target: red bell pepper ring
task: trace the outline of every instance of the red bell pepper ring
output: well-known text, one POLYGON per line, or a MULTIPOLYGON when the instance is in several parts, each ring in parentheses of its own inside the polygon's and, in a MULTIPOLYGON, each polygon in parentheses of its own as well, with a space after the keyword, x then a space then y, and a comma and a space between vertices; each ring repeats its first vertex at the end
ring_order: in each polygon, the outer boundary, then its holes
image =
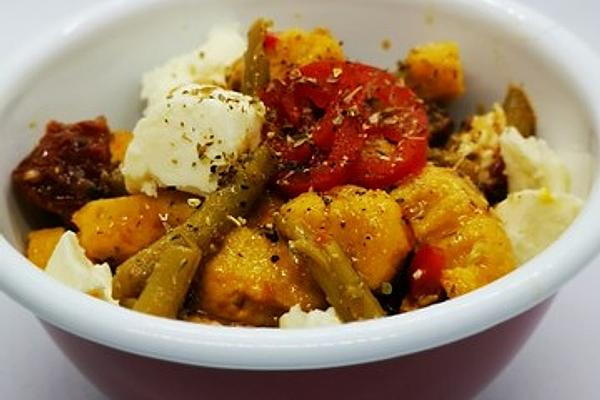
POLYGON ((284 168, 276 183, 283 192, 291 196, 310 190, 324 191, 341 184, 352 183, 371 188, 383 188, 396 184, 407 176, 420 170, 425 165, 428 133, 426 112, 422 101, 408 88, 400 85, 394 76, 382 70, 364 64, 335 61, 319 61, 291 71, 284 80, 272 82, 260 96, 269 111, 264 132, 275 153, 279 155, 284 168), (384 147, 376 148, 378 142, 385 143, 384 147))

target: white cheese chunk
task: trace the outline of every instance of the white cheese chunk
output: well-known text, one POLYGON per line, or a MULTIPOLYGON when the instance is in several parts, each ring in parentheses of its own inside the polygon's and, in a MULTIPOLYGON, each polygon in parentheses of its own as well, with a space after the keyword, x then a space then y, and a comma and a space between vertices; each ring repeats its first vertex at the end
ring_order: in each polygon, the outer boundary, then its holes
POLYGON ((236 92, 209 85, 188 84, 174 91, 165 102, 154 108, 138 122, 133 131, 133 139, 129 145, 121 168, 128 192, 142 192, 153 197, 159 187, 175 187, 180 190, 199 195, 203 195, 215 191, 218 187, 219 177, 241 153, 254 149, 258 146, 265 115, 265 107, 260 101, 236 92))
POLYGON ((515 192, 526 189, 537 189, 545 187, 553 193, 570 192, 570 181, 569 172, 561 160, 543 139, 533 137, 523 138, 515 128, 509 127, 500 135, 500 144, 501 154, 505 164, 505 172, 508 178, 509 192, 515 192))
POLYGON ((164 101, 170 91, 188 83, 200 83, 224 86, 227 69, 233 62, 243 55, 246 47, 246 40, 237 31, 234 26, 225 25, 211 30, 205 43, 193 52, 173 58, 166 63, 145 74, 142 79, 141 98, 147 101, 146 115, 152 107, 164 101))
POLYGON ((112 274, 109 266, 106 262, 100 265, 96 265, 87 258, 83 249, 79 244, 76 234, 68 230, 62 235, 55 248, 45 268, 45 272, 57 280, 77 290, 110 302, 115 302, 112 297, 112 274))
POLYGON ((546 189, 528 190, 530 189, 509 194, 507 198, 498 204, 495 208, 496 213, 503 222, 505 230, 511 241, 518 264, 522 264, 539 253, 557 239, 576 217, 582 206, 582 202, 578 197, 565 193, 551 193, 546 189))
POLYGON ((299 305, 295 305, 286 313, 279 318, 279 327, 285 329, 296 329, 316 327, 332 325, 338 325, 342 323, 335 311, 333 307, 329 307, 326 311, 318 310, 312 310, 308 312, 304 312, 299 305))

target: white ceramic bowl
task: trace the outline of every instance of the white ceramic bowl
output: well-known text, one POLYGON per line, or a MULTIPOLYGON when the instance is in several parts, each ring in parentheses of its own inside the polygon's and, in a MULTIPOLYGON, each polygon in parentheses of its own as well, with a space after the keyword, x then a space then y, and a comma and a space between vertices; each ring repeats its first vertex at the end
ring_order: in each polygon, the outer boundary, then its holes
POLYGON ((290 389, 287 398, 317 397, 328 390, 355 398, 370 398, 376 394, 418 394, 423 398, 474 395, 513 356, 540 318, 547 300, 597 254, 600 241, 600 194, 598 190, 598 140, 600 132, 600 63, 594 54, 563 28, 526 8, 506 1, 442 0, 423 2, 418 0, 336 1, 238 1, 130 0, 110 3, 79 17, 69 27, 39 42, 13 67, 7 85, 0 88, 0 183, 1 189, 0 288, 39 317, 69 357, 106 393, 122 398, 163 398, 168 395, 220 398, 274 396, 276 390, 290 389), (568 164, 579 179, 576 190, 588 199, 584 210, 563 236, 543 253, 504 278, 460 298, 403 315, 337 327, 285 332, 273 329, 206 326, 145 316, 89 298, 47 277, 20 254, 28 224, 12 193, 9 173, 40 137, 30 132, 29 124, 34 120, 41 127, 49 119, 73 121, 105 114, 113 128, 131 128, 142 110, 138 97, 140 74, 170 57, 196 47, 213 24, 237 20, 243 28, 256 16, 274 17, 279 27, 326 25, 343 40, 349 57, 389 68, 414 44, 448 38, 460 43, 467 76, 468 96, 457 106, 457 114, 500 99, 508 82, 523 82, 533 101, 539 118, 539 131, 559 152, 585 154, 568 164), (379 45, 383 39, 391 39, 392 49, 384 52, 379 45), (428 375, 436 376, 436 386, 427 382, 428 375))

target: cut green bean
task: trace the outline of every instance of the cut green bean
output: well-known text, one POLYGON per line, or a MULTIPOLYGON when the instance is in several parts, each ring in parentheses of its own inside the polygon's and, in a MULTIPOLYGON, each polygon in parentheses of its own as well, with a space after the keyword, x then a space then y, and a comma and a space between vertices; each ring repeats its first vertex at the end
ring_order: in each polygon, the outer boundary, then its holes
POLYGON ((113 282, 113 297, 119 300, 130 298, 137 298, 142 292, 158 261, 163 253, 168 249, 176 246, 189 247, 189 243, 195 243, 200 260, 216 250, 215 242, 222 237, 238 223, 238 217, 245 215, 251 208, 255 201, 264 191, 265 186, 275 171, 275 162, 269 149, 265 146, 260 146, 252 156, 236 174, 231 184, 218 191, 208 195, 201 207, 183 223, 170 231, 151 245, 133 256, 118 267, 113 282))
POLYGON ((351 261, 334 239, 329 238, 322 243, 317 242, 309 232, 302 226, 288 223, 281 215, 276 215, 275 221, 277 228, 283 235, 291 240, 289 245, 291 250, 300 256, 306 263, 310 270, 311 274, 326 296, 328 301, 334 308, 341 319, 346 322, 382 317, 385 313, 378 301, 372 293, 364 280, 354 269, 351 261))
POLYGON ((184 245, 176 244, 165 249, 160 256, 148 281, 143 291, 133 307, 137 311, 168 318, 176 318, 184 302, 190 284, 199 264, 201 255, 195 243, 191 242, 184 245))
POLYGON ((269 61, 264 50, 264 41, 269 28, 273 24, 269 21, 261 18, 255 21, 250 28, 248 32, 248 46, 244 58, 244 72, 242 84, 242 92, 247 95, 254 96, 258 90, 266 86, 270 79, 269 61))

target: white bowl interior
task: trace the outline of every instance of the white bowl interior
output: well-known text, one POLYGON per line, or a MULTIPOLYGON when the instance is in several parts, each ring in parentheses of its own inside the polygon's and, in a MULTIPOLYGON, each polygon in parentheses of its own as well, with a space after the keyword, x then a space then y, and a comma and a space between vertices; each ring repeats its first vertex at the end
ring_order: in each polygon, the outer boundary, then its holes
MULTIPOLYGON (((597 133, 588 98, 582 94, 583 81, 575 79, 575 68, 565 69, 567 63, 557 51, 552 53, 549 37, 565 34, 559 27, 520 8, 502 7, 495 2, 445 1, 423 2, 417 0, 361 2, 285 1, 228 1, 200 2, 187 1, 120 2, 88 16, 77 19, 57 36, 47 40, 46 47, 22 60, 28 66, 14 73, 15 82, 9 82, 10 91, 0 94, 0 194, 0 229, 5 238, 18 249, 22 249, 24 236, 29 228, 11 190, 10 171, 34 146, 49 119, 72 121, 106 115, 111 127, 131 129, 140 115, 142 105, 138 98, 141 74, 172 56, 187 52, 202 43, 209 28, 217 23, 238 22, 241 31, 257 16, 273 17, 277 28, 327 26, 343 41, 348 57, 391 69, 413 45, 435 40, 454 40, 460 44, 467 80, 467 95, 455 106, 458 116, 501 100, 509 83, 522 83, 530 95, 538 116, 540 134, 559 152, 584 154, 569 164, 577 178, 575 189, 581 195, 587 195, 596 176, 593 166, 597 163, 597 133), (384 51, 380 45, 385 38, 392 42, 391 49, 384 51)), ((3 268, 26 268, 26 265, 4 265, 3 268)))

